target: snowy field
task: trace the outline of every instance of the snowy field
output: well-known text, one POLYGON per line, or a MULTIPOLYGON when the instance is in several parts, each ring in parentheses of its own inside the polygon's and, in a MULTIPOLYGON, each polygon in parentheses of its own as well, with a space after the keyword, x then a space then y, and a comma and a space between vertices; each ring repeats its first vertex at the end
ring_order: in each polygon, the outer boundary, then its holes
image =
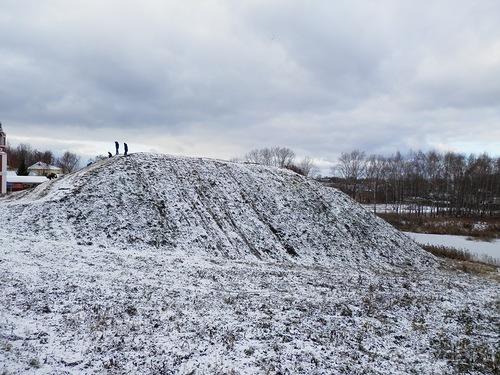
MULTIPOLYGON (((429 272, 407 269, 380 272, 368 269, 348 269, 255 261, 238 261, 163 251, 140 251, 73 245, 59 241, 32 242, 31 238, 19 238, 2 232, 2 249, 11 242, 1 261, 0 368, 6 374, 41 373, 232 373, 250 374, 271 373, 401 373, 452 374, 460 363, 498 354, 499 333, 498 284, 447 271, 429 272)), ((476 373, 487 373, 479 366, 476 373)))
POLYGON ((113 158, 28 192, 1 198, 0 256, 0 374, 411 374, 495 374, 500 369, 500 295, 497 281, 458 272, 416 246, 404 236, 336 190, 326 188, 286 171, 200 159, 181 158, 150 154, 139 154, 124 158, 113 158))

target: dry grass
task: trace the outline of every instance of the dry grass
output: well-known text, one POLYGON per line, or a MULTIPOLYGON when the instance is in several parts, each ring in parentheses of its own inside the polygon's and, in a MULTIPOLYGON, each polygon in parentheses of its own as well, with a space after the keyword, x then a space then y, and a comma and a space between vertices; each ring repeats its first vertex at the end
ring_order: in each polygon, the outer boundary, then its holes
POLYGON ((448 260, 452 268, 467 273, 487 277, 500 282, 500 274, 499 269, 500 263, 495 259, 486 257, 480 260, 475 259, 473 255, 466 250, 461 250, 443 246, 423 245, 422 248, 436 256, 448 260))
POLYGON ((423 249, 431 253, 436 256, 441 258, 445 258, 460 261, 474 261, 473 257, 469 251, 465 250, 461 250, 449 247, 432 245, 427 244, 422 246, 423 249))
POLYGON ((437 234, 460 235, 472 237, 477 240, 490 241, 500 238, 500 221, 497 219, 479 217, 475 218, 443 217, 420 216, 408 214, 378 213, 379 216, 401 231, 405 231, 419 233, 437 234))

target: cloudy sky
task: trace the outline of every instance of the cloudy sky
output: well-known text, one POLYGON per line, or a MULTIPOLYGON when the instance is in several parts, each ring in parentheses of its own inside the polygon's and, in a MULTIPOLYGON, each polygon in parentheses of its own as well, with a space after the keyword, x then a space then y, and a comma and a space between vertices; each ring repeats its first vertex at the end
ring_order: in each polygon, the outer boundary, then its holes
POLYGON ((192 0, 0 0, 0 120, 12 146, 25 142, 40 150, 52 149, 57 154, 69 149, 86 159, 113 150, 113 141, 127 142, 131 151, 147 151, 227 159, 242 155, 253 149, 278 146, 291 148, 299 156, 310 156, 324 169, 337 160, 339 153, 358 149, 366 152, 389 155, 398 150, 404 153, 412 149, 500 154, 500 0, 490 0, 192 0))

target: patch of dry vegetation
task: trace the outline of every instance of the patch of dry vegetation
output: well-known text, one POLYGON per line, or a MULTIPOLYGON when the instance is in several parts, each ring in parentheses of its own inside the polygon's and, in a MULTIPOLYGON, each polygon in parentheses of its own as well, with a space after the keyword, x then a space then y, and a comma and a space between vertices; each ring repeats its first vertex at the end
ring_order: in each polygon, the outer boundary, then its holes
POLYGON ((422 246, 423 249, 431 253, 436 256, 441 258, 445 258, 460 261, 473 261, 473 257, 469 251, 462 249, 458 249, 450 247, 431 245, 427 244, 422 246))
POLYGON ((466 250, 449 247, 431 245, 427 244, 422 246, 423 249, 438 257, 446 259, 451 267, 456 270, 471 274, 488 277, 494 280, 500 281, 500 274, 499 269, 500 263, 494 258, 485 257, 480 260, 475 259, 473 255, 466 250))
POLYGON ((457 235, 468 236, 476 240, 489 241, 500 238, 500 223, 498 219, 486 218, 482 217, 474 218, 446 217, 440 217, 420 216, 408 214, 382 213, 376 214, 401 231, 420 233, 457 235))

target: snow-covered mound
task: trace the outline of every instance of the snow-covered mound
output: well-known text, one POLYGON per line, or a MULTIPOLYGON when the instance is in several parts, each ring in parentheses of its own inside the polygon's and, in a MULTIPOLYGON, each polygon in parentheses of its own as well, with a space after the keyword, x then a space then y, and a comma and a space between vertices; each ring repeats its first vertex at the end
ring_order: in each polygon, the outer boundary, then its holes
POLYGON ((291 260, 301 263, 350 264, 354 266, 427 265, 435 263, 433 257, 423 251, 405 236, 364 209, 338 190, 327 188, 290 171, 256 165, 242 164, 198 158, 177 157, 158 154, 141 153, 107 159, 60 179, 49 182, 28 193, 16 197, 2 205, 10 212, 7 216, 14 231, 48 239, 62 238, 83 245, 131 247, 137 249, 154 247, 204 253, 234 259, 291 260))

